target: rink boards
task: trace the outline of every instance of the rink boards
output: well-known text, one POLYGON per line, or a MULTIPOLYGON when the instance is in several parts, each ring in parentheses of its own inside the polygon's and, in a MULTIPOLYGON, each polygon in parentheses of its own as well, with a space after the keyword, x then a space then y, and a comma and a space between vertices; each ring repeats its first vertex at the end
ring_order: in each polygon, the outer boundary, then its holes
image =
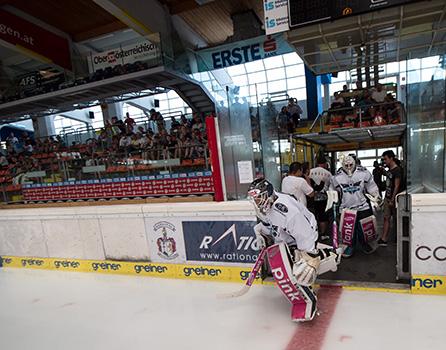
MULTIPOLYGON (((258 253, 252 228, 256 221, 255 215, 249 203, 245 201, 225 202, 142 204, 84 207, 9 209, 0 211, 0 254, 3 267, 59 270, 113 274, 125 274, 166 278, 199 279, 215 281, 242 282, 246 280, 258 253)), ((446 294, 446 257, 445 228, 446 196, 430 195, 414 195, 412 200, 411 265, 412 274, 411 291, 416 293, 433 294, 446 294)))
MULTIPOLYGON (((118 261, 102 261, 70 259, 46 258, 24 257, 0 256, 0 265, 4 268, 15 268, 38 269, 79 272, 89 272, 107 274, 114 274, 143 276, 163 278, 172 278, 202 280, 225 282, 245 282, 247 279, 251 270, 249 267, 224 266, 173 264, 152 263, 145 261, 138 262, 118 261)), ((255 283, 269 283, 261 281, 260 276, 257 276, 255 283)))

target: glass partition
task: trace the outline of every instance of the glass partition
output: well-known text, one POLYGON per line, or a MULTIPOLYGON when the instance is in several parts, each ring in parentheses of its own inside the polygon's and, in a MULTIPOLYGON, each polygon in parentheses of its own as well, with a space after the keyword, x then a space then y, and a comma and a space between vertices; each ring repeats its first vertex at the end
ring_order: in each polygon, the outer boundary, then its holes
MULTIPOLYGON (((421 79, 419 75, 413 74, 407 74, 406 96, 407 100, 408 132, 408 143, 407 147, 408 161, 408 188, 410 192, 445 192, 445 154, 444 150, 445 144, 445 69, 443 56, 437 56, 438 67, 430 70, 431 75, 429 80, 421 79)), ((410 59, 407 63, 406 69, 410 69, 409 64, 415 64, 410 59)))

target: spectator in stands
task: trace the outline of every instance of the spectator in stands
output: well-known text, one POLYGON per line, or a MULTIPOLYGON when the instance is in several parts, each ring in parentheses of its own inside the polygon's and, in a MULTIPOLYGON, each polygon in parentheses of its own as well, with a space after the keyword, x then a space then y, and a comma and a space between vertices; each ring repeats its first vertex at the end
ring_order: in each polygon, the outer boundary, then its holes
POLYGON ((18 138, 15 136, 13 132, 11 132, 9 136, 6 139, 6 143, 12 146, 14 152, 19 142, 18 138))
POLYGON ((28 140, 27 140, 25 145, 24 148, 24 152, 25 156, 31 156, 33 153, 34 148, 33 147, 31 139, 30 139, 28 140))
POLYGON ((132 141, 130 135, 130 134, 123 133, 120 138, 119 141, 119 148, 122 150, 120 151, 128 152, 130 146, 132 141))
POLYGON ((382 85, 378 83, 376 86, 376 88, 373 92, 371 96, 373 102, 376 103, 380 104, 384 102, 387 94, 382 85))
POLYGON ((181 126, 180 122, 177 121, 173 115, 171 118, 171 123, 170 127, 171 133, 174 132, 176 132, 179 128, 181 126))
POLYGON ((124 122, 125 123, 127 132, 133 132, 136 125, 136 123, 134 119, 130 117, 130 115, 127 111, 126 116, 126 118, 124 122))
POLYGON ((3 168, 7 167, 9 164, 7 157, 2 153, 0 153, 0 167, 3 168))
POLYGON ((387 118, 387 122, 390 124, 400 123, 402 119, 403 115, 403 111, 401 103, 398 102, 391 93, 386 94, 385 103, 385 113, 387 118))
POLYGON ((303 115, 303 111, 302 109, 299 105, 297 99, 293 98, 289 98, 288 103, 287 110, 293 122, 293 129, 297 127, 301 118, 302 113, 303 115))
POLYGON ((343 85, 343 88, 341 92, 341 96, 344 100, 344 103, 345 107, 351 107, 351 101, 350 90, 349 90, 347 85, 343 85))
POLYGON ((186 117, 184 114, 182 114, 180 119, 180 123, 182 127, 183 126, 187 128, 191 127, 191 123, 186 117))
POLYGON ((115 116, 113 117, 112 118, 112 125, 115 129, 116 134, 122 133, 124 132, 125 134, 126 130, 126 127, 123 121, 119 119, 115 116))
POLYGON ((293 195, 296 199, 300 201, 306 206, 307 204, 306 196, 310 197, 314 196, 314 190, 306 179, 302 178, 303 172, 302 164, 297 162, 290 163, 288 175, 282 180, 282 192, 293 195))
POLYGON ((344 99, 339 92, 335 92, 334 94, 334 98, 331 104, 331 109, 339 109, 345 107, 345 101, 344 99))
POLYGON ((287 106, 283 106, 278 114, 276 118, 276 123, 280 133, 282 134, 286 132, 290 132, 290 134, 293 130, 293 124, 291 121, 291 127, 289 127, 289 121, 291 120, 290 116, 288 112, 287 106))

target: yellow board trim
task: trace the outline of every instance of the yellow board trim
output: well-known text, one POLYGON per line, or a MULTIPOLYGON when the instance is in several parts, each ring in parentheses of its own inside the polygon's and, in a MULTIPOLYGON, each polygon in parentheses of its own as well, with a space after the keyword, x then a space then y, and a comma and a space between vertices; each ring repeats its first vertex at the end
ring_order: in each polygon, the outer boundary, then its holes
MULTIPOLYGON (((212 281, 245 283, 251 270, 249 266, 245 267, 235 266, 221 266, 194 264, 171 264, 157 263, 142 261, 131 262, 127 261, 95 260, 88 260, 56 258, 19 257, 11 256, 0 256, 3 268, 21 268, 45 270, 53 270, 110 274, 142 276, 165 278, 187 279, 212 281)), ((414 275, 412 279, 411 289, 397 289, 377 287, 345 286, 341 286, 344 290, 372 292, 429 294, 446 295, 446 276, 414 275)), ((259 275, 254 283, 266 285, 275 285, 274 281, 268 280, 262 281, 259 275)))
POLYGON ((430 275, 413 275, 411 282, 411 289, 412 293, 417 294, 427 294, 442 295, 446 295, 446 276, 430 275))

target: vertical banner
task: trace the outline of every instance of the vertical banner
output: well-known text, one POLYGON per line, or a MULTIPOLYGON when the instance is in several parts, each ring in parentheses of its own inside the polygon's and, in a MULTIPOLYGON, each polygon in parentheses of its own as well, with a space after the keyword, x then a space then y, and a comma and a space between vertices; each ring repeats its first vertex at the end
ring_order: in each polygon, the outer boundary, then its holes
POLYGON ((269 1, 265 0, 264 3, 264 16, 265 30, 267 35, 282 32, 289 30, 288 7, 288 0, 273 0, 269 1))
POLYGON ((223 182, 222 184, 221 166, 219 156, 217 136, 217 130, 215 124, 216 118, 212 116, 208 116, 205 121, 206 125, 206 129, 209 149, 211 161, 211 165, 213 181, 214 191, 214 197, 215 201, 224 201, 223 182))

